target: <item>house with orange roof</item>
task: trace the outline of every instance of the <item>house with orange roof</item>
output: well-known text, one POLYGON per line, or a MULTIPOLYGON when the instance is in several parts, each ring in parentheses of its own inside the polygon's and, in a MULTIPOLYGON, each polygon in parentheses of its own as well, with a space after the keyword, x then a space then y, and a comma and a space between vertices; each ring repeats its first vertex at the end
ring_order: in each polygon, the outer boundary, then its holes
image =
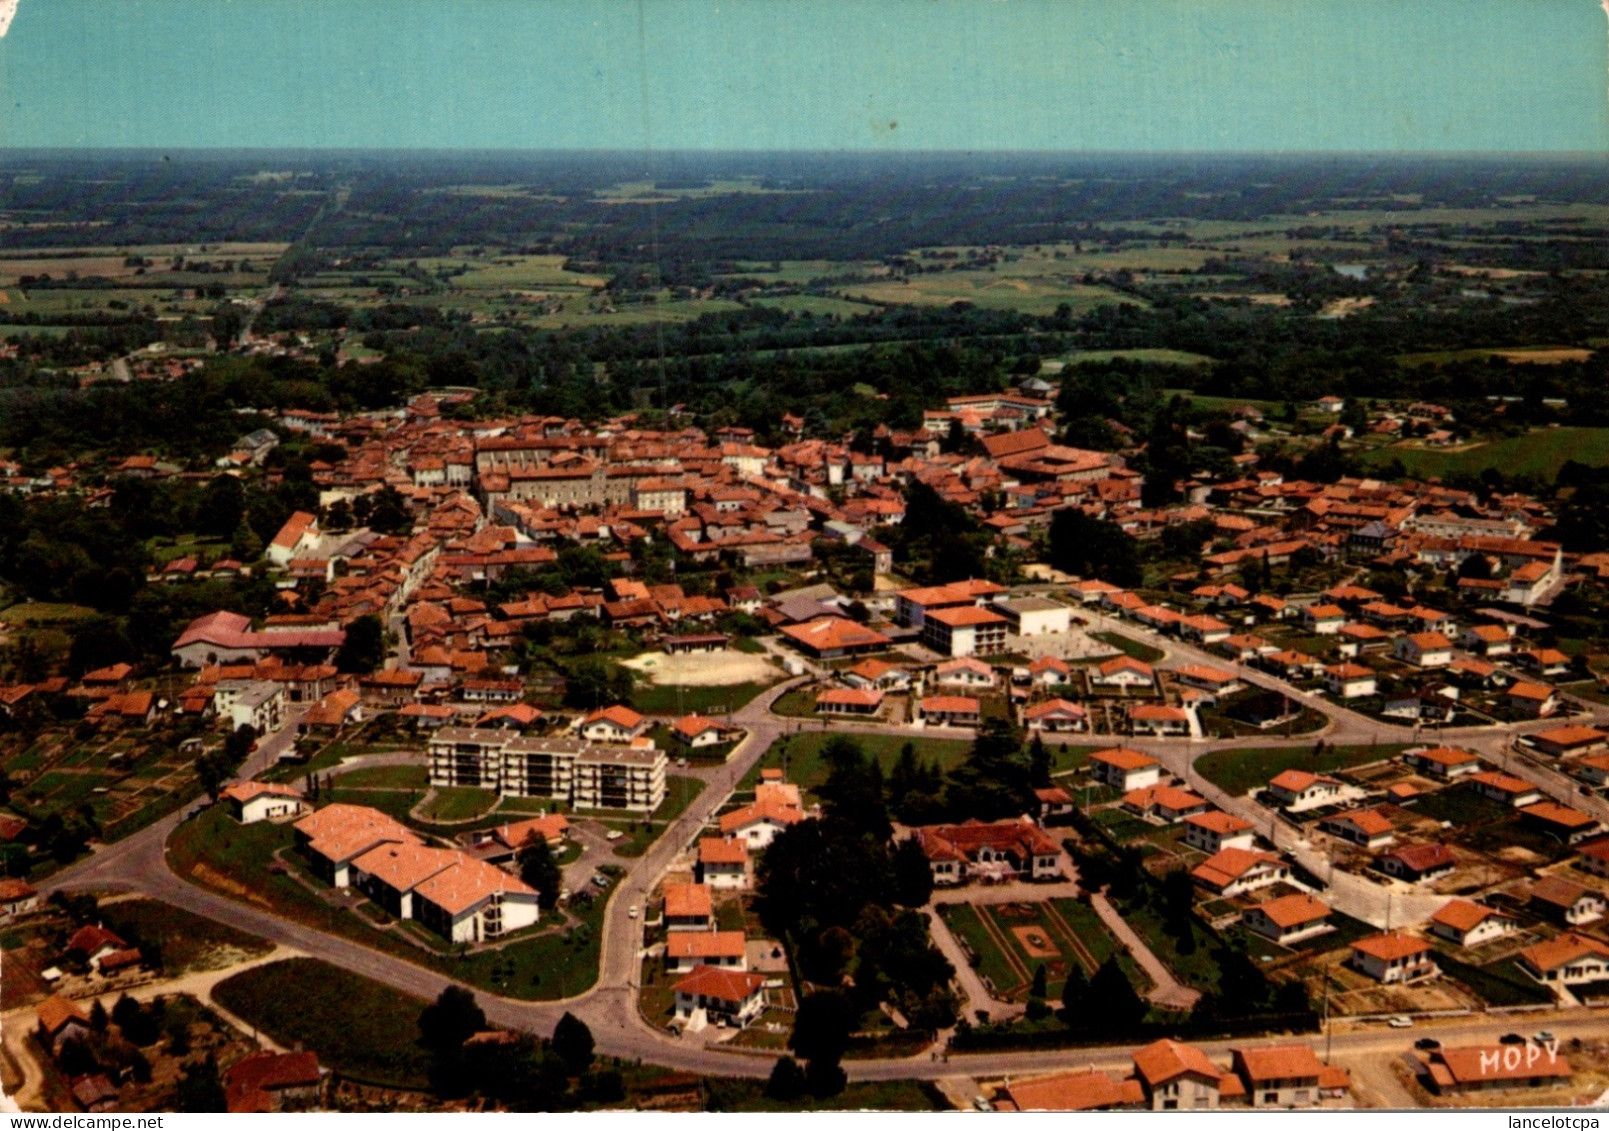
POLYGON ((1531 886, 1527 897, 1532 908, 1552 920, 1567 926, 1578 926, 1594 922, 1604 917, 1609 901, 1602 892, 1570 881, 1560 876, 1544 876, 1531 886))
POLYGON ((1393 643, 1393 654, 1397 659, 1422 669, 1444 667, 1452 662, 1452 641, 1440 632, 1420 632, 1396 638, 1393 643))
POLYGON ((711 930, 713 923, 713 907, 712 890, 708 885, 699 883, 671 882, 665 884, 663 893, 664 909, 664 925, 667 931, 692 930, 711 930))
POLYGON ((1602 832, 1603 828, 1596 818, 1578 810, 1549 800, 1545 800, 1519 809, 1522 825, 1556 839, 1567 845, 1575 845, 1602 832))
MULTIPOLYGON (((1218 1109, 1223 1098, 1225 1073, 1199 1049, 1186 1043, 1164 1038, 1136 1050, 1131 1054, 1134 1067, 1133 1078, 1143 1090, 1145 1106, 1153 1111, 1198 1110, 1218 1109)), ((1231 1093, 1240 1091, 1239 1087, 1231 1087, 1231 1093)))
POLYGON ((697 1031, 710 1023, 729 1028, 744 1029, 765 1011, 764 975, 708 964, 698 964, 672 986, 675 997, 674 1011, 677 1019, 685 1023, 689 1031, 697 1031))
POLYGON ((1518 957, 1523 968, 1540 982, 1554 989, 1609 979, 1609 944, 1577 932, 1567 932, 1561 935, 1521 950, 1518 957))
POLYGON ((1154 786, 1160 782, 1161 768, 1157 760, 1140 751, 1122 747, 1094 751, 1089 757, 1090 773, 1097 781, 1126 793, 1154 786))
POLYGON ((922 698, 915 704, 915 715, 927 725, 975 727, 981 723, 981 707, 978 699, 964 696, 937 695, 922 698))
POLYGON ((988 690, 996 686, 997 678, 994 670, 990 665, 971 656, 955 658, 937 665, 933 673, 934 682, 947 689, 988 690))
POLYGON ((1429 933, 1466 948, 1476 946, 1511 933, 1519 927, 1518 919, 1507 912, 1464 899, 1451 899, 1430 918, 1429 933))
POLYGON ((318 543, 319 533, 316 515, 297 510, 287 520, 265 551, 265 556, 276 565, 284 567, 293 559, 318 543))
POLYGON ((1121 802, 1124 808, 1140 816, 1155 819, 1165 824, 1171 824, 1192 816, 1205 813, 1210 806, 1205 799, 1189 791, 1172 786, 1160 784, 1132 791, 1124 795, 1121 802))
POLYGON ((1371 696, 1377 691, 1377 677, 1374 669, 1355 663, 1347 662, 1323 668, 1322 683, 1329 693, 1343 700, 1371 696))
POLYGON ((1120 1078, 1112 1073, 1088 1069, 1025 1079, 1009 1079, 994 1093, 993 1104, 995 1111, 1061 1113, 1095 1111, 1136 1110, 1145 1107, 1145 1097, 1140 1081, 1134 1078, 1120 1078))
POLYGON ((337 731, 346 726, 361 722, 363 717, 360 692, 356 689, 346 688, 330 692, 306 711, 299 725, 300 731, 337 731))
POLYGON ((600 743, 629 744, 635 739, 645 735, 651 725, 649 720, 631 708, 617 704, 594 712, 583 719, 579 728, 581 736, 587 741, 600 743))
POLYGON ((1257 904, 1242 914, 1240 921, 1247 928, 1282 945, 1287 945, 1325 932, 1330 929, 1329 918, 1331 911, 1322 901, 1307 893, 1301 892, 1278 897, 1257 904))
POLYGON ((221 792, 220 797, 228 803, 237 821, 244 825, 266 820, 276 820, 303 815, 309 809, 302 790, 288 784, 253 781, 244 781, 230 785, 221 792))
POLYGON ((832 687, 818 693, 815 700, 815 711, 820 714, 872 717, 881 709, 886 693, 878 688, 832 687))
POLYGON ((1040 880, 1060 878, 1062 874, 1062 850, 1059 844, 1028 818, 990 822, 970 820, 957 825, 920 826, 910 832, 928 859, 936 886, 952 886, 978 879, 989 883, 1015 879, 1040 880))
POLYGON ((89 1018, 73 1001, 58 995, 53 995, 39 1002, 35 1008, 37 1032, 41 1040, 52 1053, 59 1056, 63 1048, 71 1040, 86 1040, 94 1033, 89 1018))
POLYGON ((697 875, 698 881, 715 889, 746 889, 750 883, 750 856, 745 840, 705 837, 699 840, 697 875))
POLYGON ((1438 976, 1440 972, 1430 943, 1399 930, 1370 936, 1352 942, 1348 966, 1383 984, 1406 983, 1438 976))
POLYGON ((873 689, 882 691, 903 690, 909 687, 912 678, 909 668, 880 659, 867 658, 841 674, 841 678, 850 686, 859 689, 873 689))
POLYGON ((0 879, 0 923, 4 923, 36 909, 39 902, 37 890, 20 878, 5 877, 0 879))
POLYGON ((1087 712, 1082 705, 1060 698, 1053 698, 1032 705, 1025 709, 1023 715, 1024 724, 1028 730, 1047 733, 1068 733, 1085 731, 1088 726, 1087 712))
POLYGON ((1483 771, 1470 775, 1470 779, 1482 795, 1492 800, 1503 802, 1516 809, 1542 801, 1543 795, 1539 788, 1523 778, 1497 771, 1483 771))
POLYGON ((1556 1046, 1528 1043, 1436 1048, 1424 1062, 1424 1075, 1437 1095, 1457 1095, 1553 1086, 1570 1081, 1575 1074, 1567 1058, 1559 1054, 1556 1046))
POLYGON ((494 939, 536 924, 540 914, 538 893, 518 878, 497 867, 460 852, 452 852, 456 863, 429 876, 413 889, 412 911, 415 918, 450 942, 477 942, 494 939))
POLYGON ((1231 897, 1289 879, 1289 866, 1276 855, 1252 849, 1224 848, 1192 870, 1191 876, 1197 883, 1225 897, 1231 897))
POLYGON ((1295 812, 1334 803, 1341 797, 1342 785, 1337 779, 1303 770, 1289 769, 1282 772, 1269 781, 1265 791, 1272 802, 1279 807, 1295 812))
POLYGON ((1155 671, 1151 665, 1124 654, 1098 664, 1090 674, 1090 683, 1095 686, 1128 689, 1151 689, 1155 683, 1155 671))
POLYGON ((955 657, 997 654, 1006 650, 1006 639, 1010 624, 1005 617, 989 609, 969 605, 960 607, 928 609, 921 620, 921 643, 940 655, 955 657))
MULTIPOLYGON (((1529 741, 1540 753, 1556 758, 1583 755, 1602 749, 1609 743, 1609 732, 1594 727, 1582 725, 1567 725, 1529 735, 1529 741)), ((1591 775, 1582 774, 1595 784, 1602 785, 1609 781, 1609 763, 1598 768, 1603 772, 1591 775)), ((1583 759, 1580 765, 1585 767, 1588 759, 1583 759)))
POLYGON ((1379 809, 1360 809, 1335 814, 1320 821, 1319 826, 1320 830, 1332 836, 1366 848, 1377 849, 1390 845, 1395 840, 1395 830, 1390 820, 1379 809))
POLYGON ((1466 750, 1442 746, 1405 751, 1402 757, 1404 763, 1429 776, 1443 780, 1451 781, 1480 771, 1480 762, 1477 756, 1466 750))
POLYGON ((1315 604, 1302 608, 1299 613, 1300 621, 1309 632, 1320 635, 1333 635, 1339 633, 1348 618, 1346 611, 1339 606, 1332 604, 1315 604))
POLYGON ((1243 1082, 1251 1107, 1308 1107, 1318 1102, 1323 1091, 1347 1087, 1344 1075, 1331 1074, 1326 1081, 1326 1070, 1310 1045, 1303 1043, 1290 1044, 1231 1050, 1233 1071, 1243 1082))
POLYGON ((1061 658, 1047 655, 1034 660, 1029 666, 1029 680, 1035 687, 1052 687, 1067 683, 1071 678, 1071 666, 1061 658))
POLYGON ((1505 693, 1505 699, 1508 705, 1529 717, 1540 718, 1551 716, 1558 710, 1559 701, 1556 689, 1544 684, 1526 681, 1519 681, 1510 686, 1505 693))
POLYGON ((729 740, 732 732, 719 721, 696 714, 690 714, 675 721, 670 728, 672 738, 681 745, 690 749, 697 749, 720 744, 729 740))
POLYGON ((1183 737, 1191 734, 1191 714, 1186 708, 1160 704, 1142 704, 1131 705, 1126 712, 1131 735, 1140 736, 1165 737, 1183 737))
POLYGON ((298 820, 294 827, 297 847, 309 861, 315 873, 335 887, 352 887, 351 865, 358 857, 383 843, 422 843, 418 835, 388 815, 372 808, 344 803, 333 803, 298 820))
POLYGON ((1184 821, 1185 844, 1211 855, 1227 848, 1250 850, 1255 842, 1255 827, 1252 822, 1232 814, 1214 810, 1186 817, 1184 821))
POLYGON ((819 659, 834 659, 883 651, 889 648, 893 641, 881 633, 843 617, 835 616, 822 616, 803 623, 783 625, 777 630, 802 652, 819 659))
POLYGON ((721 837, 743 840, 752 852, 766 849, 778 834, 806 819, 803 812, 796 807, 771 800, 757 800, 753 803, 720 816, 719 825, 721 837))
POLYGON ((668 932, 665 941, 665 956, 666 970, 671 973, 687 973, 699 966, 742 972, 747 970, 747 948, 745 934, 742 930, 718 931, 684 931, 668 932))
POLYGON ((250 1054, 230 1067, 224 1076, 225 1106, 229 1114, 261 1114, 301 1109, 316 1102, 328 1072, 320 1066, 317 1054, 308 1050, 284 1053, 261 1050, 250 1054))

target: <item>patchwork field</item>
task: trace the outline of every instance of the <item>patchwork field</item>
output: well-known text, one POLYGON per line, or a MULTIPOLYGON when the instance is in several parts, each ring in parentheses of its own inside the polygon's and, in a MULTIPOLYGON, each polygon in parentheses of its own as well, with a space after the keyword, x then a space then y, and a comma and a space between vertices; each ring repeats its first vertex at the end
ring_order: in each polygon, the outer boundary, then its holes
POLYGON ((1560 427, 1532 431, 1522 436, 1474 444, 1453 452, 1394 445, 1379 448, 1363 457, 1365 463, 1377 466, 1399 459, 1410 476, 1444 476, 1455 473, 1476 474, 1490 467, 1508 475, 1533 475, 1551 483, 1567 460, 1597 466, 1609 465, 1609 428, 1560 427))

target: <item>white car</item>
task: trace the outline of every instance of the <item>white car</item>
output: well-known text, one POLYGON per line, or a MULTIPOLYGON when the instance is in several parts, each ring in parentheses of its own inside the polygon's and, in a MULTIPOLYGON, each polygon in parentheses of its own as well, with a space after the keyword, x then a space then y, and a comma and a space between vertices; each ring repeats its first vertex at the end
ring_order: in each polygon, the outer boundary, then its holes
POLYGON ((1412 1027, 1414 1023, 1412 1018, 1406 1015, 1397 1015, 1390 1018, 1387 1023, 1389 1027, 1400 1029, 1412 1027))
POLYGON ((638 907, 635 905, 631 905, 628 909, 627 914, 629 919, 635 920, 638 916, 638 907))

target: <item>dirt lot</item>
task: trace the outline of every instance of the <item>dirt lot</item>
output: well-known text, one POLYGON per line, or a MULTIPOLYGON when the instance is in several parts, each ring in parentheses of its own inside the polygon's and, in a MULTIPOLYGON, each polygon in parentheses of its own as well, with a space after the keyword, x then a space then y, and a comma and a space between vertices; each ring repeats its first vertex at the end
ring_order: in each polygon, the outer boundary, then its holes
POLYGON ((706 686, 726 686, 747 683, 770 683, 782 674, 764 656, 732 651, 707 653, 681 653, 670 655, 660 652, 646 653, 624 661, 623 665, 645 675, 648 681, 656 685, 706 686))

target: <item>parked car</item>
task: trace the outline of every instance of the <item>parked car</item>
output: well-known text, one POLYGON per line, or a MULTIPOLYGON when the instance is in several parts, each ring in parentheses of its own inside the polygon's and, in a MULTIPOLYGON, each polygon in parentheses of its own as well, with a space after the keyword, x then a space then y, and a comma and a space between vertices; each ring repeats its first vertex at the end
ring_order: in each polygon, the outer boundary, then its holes
POLYGON ((637 905, 631 905, 628 909, 627 913, 629 919, 635 920, 638 917, 639 909, 637 905))
POLYGON ((1412 1018, 1406 1015, 1397 1015, 1390 1018, 1387 1023, 1389 1027, 1399 1029, 1412 1027, 1414 1022, 1412 1018))
POLYGON ((1417 1040, 1414 1045, 1414 1049, 1422 1051, 1429 1051, 1437 1049, 1441 1047, 1441 1042, 1434 1038, 1427 1037, 1417 1040))
POLYGON ((1505 1045, 1523 1044, 1526 1043, 1526 1039, 1518 1033, 1511 1032, 1500 1037, 1499 1043, 1505 1045))
POLYGON ((1539 1044, 1549 1044, 1555 1041, 1555 1036, 1551 1031, 1545 1030, 1541 1030, 1534 1035, 1533 1040, 1539 1044))

